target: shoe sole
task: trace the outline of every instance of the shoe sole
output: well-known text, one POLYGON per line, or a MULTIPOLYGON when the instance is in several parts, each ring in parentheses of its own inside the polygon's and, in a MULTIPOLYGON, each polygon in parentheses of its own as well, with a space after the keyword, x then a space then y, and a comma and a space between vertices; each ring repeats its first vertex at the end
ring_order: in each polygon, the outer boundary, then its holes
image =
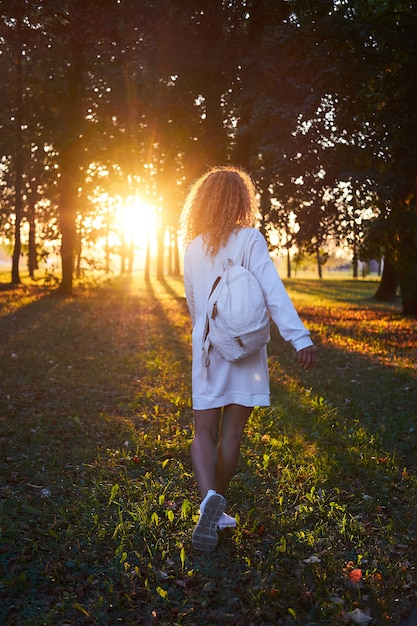
POLYGON ((219 494, 213 494, 206 502, 202 513, 192 535, 192 544, 195 550, 212 552, 216 547, 218 542, 217 525, 219 519, 226 507, 225 499, 219 494))
POLYGON ((237 527, 237 523, 233 524, 221 524, 223 525, 218 524, 217 527, 218 530, 221 531, 228 529, 236 529, 237 527))

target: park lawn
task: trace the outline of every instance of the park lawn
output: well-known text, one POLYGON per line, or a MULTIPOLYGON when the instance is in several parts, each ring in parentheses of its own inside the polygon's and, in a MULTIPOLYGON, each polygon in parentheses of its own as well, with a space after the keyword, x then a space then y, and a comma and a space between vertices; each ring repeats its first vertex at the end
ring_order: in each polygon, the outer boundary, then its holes
POLYGON ((222 532, 217 550, 210 554, 195 553, 190 543, 199 505, 188 454, 193 429, 190 399, 190 326, 180 278, 146 282, 136 276, 115 278, 95 287, 78 289, 74 298, 61 299, 39 285, 0 292, 0 623, 5 625, 224 624, 238 625, 399 624, 417 603, 417 443, 417 320, 401 317, 399 302, 391 306, 374 303, 375 282, 343 280, 290 280, 285 282, 318 346, 318 365, 312 372, 299 371, 292 349, 283 342, 275 330, 269 347, 272 407, 255 410, 245 436, 237 475, 228 493, 228 512, 238 517, 238 530, 222 532))

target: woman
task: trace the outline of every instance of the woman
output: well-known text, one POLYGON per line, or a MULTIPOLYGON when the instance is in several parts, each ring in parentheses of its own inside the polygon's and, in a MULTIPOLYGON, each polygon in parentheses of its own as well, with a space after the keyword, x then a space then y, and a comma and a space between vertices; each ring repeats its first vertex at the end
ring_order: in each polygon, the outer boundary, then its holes
POLYGON ((192 393, 194 420, 194 437, 191 447, 192 464, 201 498, 200 516, 192 538, 194 548, 211 552, 218 543, 217 529, 236 526, 236 520, 225 513, 225 495, 239 458, 241 437, 254 406, 270 406, 269 377, 266 346, 243 360, 231 363, 227 361, 214 349, 210 352, 210 367, 203 366, 201 355, 206 316, 207 300, 214 281, 221 272, 225 260, 231 257, 246 234, 247 240, 243 263, 257 279, 262 288, 268 312, 285 340, 291 342, 298 354, 298 361, 303 368, 310 369, 315 365, 316 353, 309 332, 302 323, 288 295, 269 255, 267 244, 261 233, 253 227, 257 209, 256 192, 250 177, 242 170, 232 167, 218 167, 210 170, 194 183, 187 197, 182 214, 183 233, 186 246, 184 261, 184 282, 187 301, 192 322, 192 393))

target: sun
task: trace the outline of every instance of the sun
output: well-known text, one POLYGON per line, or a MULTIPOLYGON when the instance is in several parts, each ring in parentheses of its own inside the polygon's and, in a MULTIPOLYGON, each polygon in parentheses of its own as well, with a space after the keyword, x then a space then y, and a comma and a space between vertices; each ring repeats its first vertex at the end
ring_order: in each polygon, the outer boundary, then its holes
POLYGON ((91 231, 97 230, 98 235, 96 240, 97 246, 97 255, 101 253, 106 260, 106 266, 111 266, 110 257, 121 257, 123 264, 127 258, 133 269, 140 269, 145 268, 148 262, 157 256, 157 231, 160 224, 159 208, 149 203, 138 195, 123 196, 118 195, 112 196, 106 192, 98 193, 92 198, 92 202, 96 207, 96 211, 88 224, 84 218, 84 229, 90 227, 91 231))
POLYGON ((154 243, 156 238, 157 218, 157 213, 155 207, 149 204, 138 196, 129 196, 119 211, 118 219, 124 238, 127 243, 132 243, 137 250, 146 250, 147 246, 154 243))

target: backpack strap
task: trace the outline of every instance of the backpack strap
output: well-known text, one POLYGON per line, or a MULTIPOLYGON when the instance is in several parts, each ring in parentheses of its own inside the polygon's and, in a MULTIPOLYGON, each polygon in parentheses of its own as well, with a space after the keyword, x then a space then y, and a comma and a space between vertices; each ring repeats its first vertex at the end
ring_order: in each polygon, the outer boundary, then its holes
POLYGON ((234 259, 234 263, 244 266, 243 262, 246 249, 248 240, 249 240, 250 232, 248 228, 245 232, 241 242, 237 241, 233 255, 234 259), (238 253, 236 253, 236 248, 238 253))

